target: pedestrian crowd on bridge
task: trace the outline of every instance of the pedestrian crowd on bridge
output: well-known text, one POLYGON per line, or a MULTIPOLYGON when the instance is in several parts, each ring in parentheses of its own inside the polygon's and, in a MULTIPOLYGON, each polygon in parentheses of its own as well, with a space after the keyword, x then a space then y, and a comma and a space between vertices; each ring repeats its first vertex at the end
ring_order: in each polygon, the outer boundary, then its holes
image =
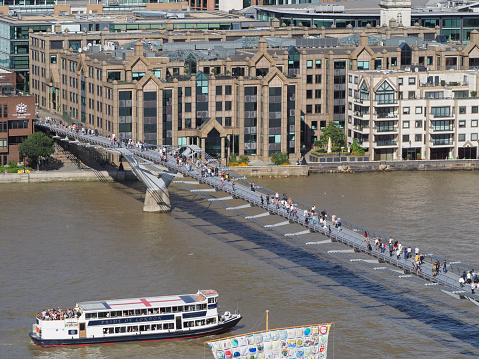
POLYGON ((479 276, 475 271, 473 268, 472 270, 467 272, 465 270, 459 278, 460 287, 462 288, 466 285, 470 285, 472 293, 473 294, 475 294, 475 292, 479 287, 479 276))

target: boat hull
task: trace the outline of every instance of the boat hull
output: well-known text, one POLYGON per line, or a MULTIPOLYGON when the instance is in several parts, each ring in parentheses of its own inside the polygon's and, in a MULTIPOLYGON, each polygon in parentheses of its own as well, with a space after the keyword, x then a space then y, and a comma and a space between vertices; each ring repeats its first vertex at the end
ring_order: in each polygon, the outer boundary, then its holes
POLYGON ((232 330, 241 319, 241 316, 238 316, 213 327, 189 330, 180 330, 163 333, 158 333, 146 332, 149 334, 142 334, 118 336, 99 337, 70 339, 44 339, 38 337, 37 333, 31 332, 29 334, 34 344, 43 347, 77 345, 102 344, 109 344, 134 341, 151 341, 168 340, 194 338, 210 335, 219 334, 232 330))

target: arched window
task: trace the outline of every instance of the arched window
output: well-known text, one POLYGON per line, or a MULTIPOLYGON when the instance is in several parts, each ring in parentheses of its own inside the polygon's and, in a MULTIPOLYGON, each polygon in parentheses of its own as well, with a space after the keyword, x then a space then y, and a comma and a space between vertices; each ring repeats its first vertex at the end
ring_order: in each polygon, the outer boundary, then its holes
POLYGON ((367 86, 366 82, 363 81, 363 82, 360 87, 360 99, 364 101, 364 100, 368 100, 370 99, 370 95, 369 90, 367 86))
POLYGON ((384 81, 378 88, 376 92, 376 101, 380 104, 390 104, 394 103, 394 88, 386 81, 384 81))

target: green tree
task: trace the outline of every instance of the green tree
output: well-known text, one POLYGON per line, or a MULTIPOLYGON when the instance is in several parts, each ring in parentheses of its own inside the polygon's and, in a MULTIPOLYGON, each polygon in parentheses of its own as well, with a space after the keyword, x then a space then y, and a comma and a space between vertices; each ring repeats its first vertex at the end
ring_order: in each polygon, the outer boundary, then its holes
POLYGON ((51 156, 54 152, 54 143, 53 139, 52 139, 41 132, 36 132, 28 136, 28 138, 23 141, 19 147, 19 152, 20 156, 24 158, 28 158, 29 162, 37 165, 37 170, 39 170, 39 161, 38 161, 40 157, 47 157, 51 156))
POLYGON ((333 122, 329 122, 329 124, 323 129, 323 133, 320 138, 320 141, 323 146, 327 146, 328 142, 328 139, 331 138, 333 148, 334 147, 344 147, 345 145, 345 137, 344 130, 339 127, 339 125, 333 122))
POLYGON ((242 154, 244 155, 240 155, 239 157, 239 161, 237 162, 241 163, 245 163, 248 164, 250 160, 249 157, 249 156, 242 154))
POLYGON ((288 157, 288 154, 283 152, 279 153, 280 152, 276 152, 271 155, 271 157, 272 163, 275 165, 290 164, 288 157))
POLYGON ((352 155, 363 156, 365 155, 365 149, 361 147, 357 139, 354 139, 352 145, 351 143, 350 150, 352 155))

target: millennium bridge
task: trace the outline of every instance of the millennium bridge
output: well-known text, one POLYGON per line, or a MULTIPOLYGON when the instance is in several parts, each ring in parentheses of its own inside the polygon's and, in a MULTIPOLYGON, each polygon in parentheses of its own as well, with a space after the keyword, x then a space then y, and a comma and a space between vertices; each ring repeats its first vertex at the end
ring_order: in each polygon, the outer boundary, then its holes
MULTIPOLYGON (((249 180, 232 169, 221 164, 197 146, 191 145, 175 148, 168 146, 166 156, 162 156, 161 149, 156 146, 151 146, 143 150, 103 136, 83 133, 50 121, 36 121, 36 127, 59 141, 66 141, 73 145, 89 147, 120 155, 127 161, 136 175, 147 187, 143 211, 156 212, 166 212, 171 210, 168 186, 172 182, 201 197, 276 234, 289 237, 310 234, 317 235, 317 241, 307 242, 306 245, 318 245, 334 242, 344 243, 349 249, 327 251, 339 255, 344 255, 348 253, 361 252, 371 256, 372 260, 356 259, 373 265, 375 270, 387 270, 385 264, 390 265, 400 278, 416 278, 423 281, 425 286, 435 286, 443 292, 458 299, 466 299, 479 306, 479 294, 473 293, 469 285, 460 286, 459 278, 462 274, 469 271, 472 267, 458 261, 447 261, 447 272, 439 271, 439 275, 433 275, 433 264, 438 261, 442 264, 445 258, 423 251, 426 256, 419 272, 415 269, 411 260, 404 258, 404 249, 398 259, 395 253, 391 256, 387 248, 385 252, 369 247, 363 236, 364 231, 369 233, 373 240, 378 239, 387 244, 388 238, 342 219, 340 228, 333 228, 309 221, 304 214, 304 210, 311 211, 311 206, 294 200, 297 213, 293 215, 277 205, 274 198, 277 192, 257 185, 253 192, 249 180), (200 160, 202 165, 218 168, 218 173, 226 172, 230 180, 223 182, 219 175, 204 176, 201 169, 186 163, 178 164, 174 153, 187 158, 192 162, 200 160), (227 201, 241 198, 246 204, 234 207, 230 206, 227 201), (253 215, 244 212, 249 207, 259 207, 263 212, 253 215), (278 223, 269 224, 264 219, 268 216, 278 217, 278 223), (292 227, 298 228, 298 224, 301 230, 293 232, 292 227), (213 194, 224 193, 223 197, 218 197, 213 194), (267 195, 271 198, 270 203, 266 202, 267 195), (197 188, 204 184, 208 188, 197 188)), ((327 223, 332 224, 332 216, 327 213, 327 223)))

